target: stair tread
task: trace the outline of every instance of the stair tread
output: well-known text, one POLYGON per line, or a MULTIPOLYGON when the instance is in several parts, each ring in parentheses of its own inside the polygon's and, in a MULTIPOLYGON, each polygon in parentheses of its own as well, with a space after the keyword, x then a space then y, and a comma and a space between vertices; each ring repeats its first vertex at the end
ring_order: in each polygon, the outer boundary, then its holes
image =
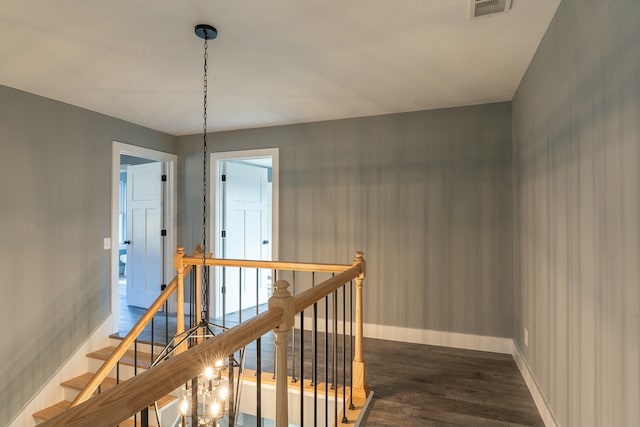
MULTIPOLYGON (((115 351, 116 347, 112 346, 109 346, 87 354, 87 357, 103 361, 107 360, 110 355, 115 351)), ((138 351, 137 360, 137 366, 144 369, 148 368, 152 362, 151 358, 151 354, 146 352, 138 351)), ((130 366, 134 366, 134 350, 127 350, 127 351, 120 360, 122 364, 130 366)))
POLYGON ((34 413, 33 417, 43 420, 47 420, 52 418, 60 414, 69 408, 72 402, 65 400, 63 400, 52 405, 48 407, 34 413))
MULTIPOLYGON (((91 379, 93 378, 94 374, 92 373, 85 373, 83 374, 61 383, 62 386, 77 390, 82 390, 91 379)), ((116 380, 110 377, 108 377, 103 380, 101 391, 104 391, 116 386, 116 380)), ((158 400, 158 407, 162 408, 167 405, 176 400, 176 397, 169 395, 167 395, 158 400)))
MULTIPOLYGON (((42 420, 49 420, 69 409, 71 402, 67 400, 64 400, 34 413, 32 417, 42 420)), ((175 396, 167 395, 158 400, 158 407, 162 408, 173 402, 177 399, 175 396)), ((133 420, 129 419, 120 423, 120 427, 134 426, 133 420)), ((84 374, 75 378, 83 377, 88 374, 84 374)), ((150 405, 150 409, 151 411, 154 405, 150 405)))
MULTIPOLYGON (((65 381, 60 384, 65 387, 80 391, 84 388, 89 381, 94 377, 94 373, 85 373, 71 379, 65 381)), ((108 377, 103 380, 101 386, 101 390, 104 391, 113 387, 116 385, 116 380, 112 378, 108 377)))

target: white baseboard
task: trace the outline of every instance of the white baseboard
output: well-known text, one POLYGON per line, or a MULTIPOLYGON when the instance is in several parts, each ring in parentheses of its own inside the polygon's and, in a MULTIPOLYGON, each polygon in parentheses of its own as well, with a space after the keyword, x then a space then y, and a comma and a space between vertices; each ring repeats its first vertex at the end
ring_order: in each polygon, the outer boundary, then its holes
POLYGON ((512 339, 508 338, 449 332, 425 329, 420 329, 381 325, 368 324, 364 323, 364 337, 376 338, 389 340, 457 348, 502 353, 511 354, 512 350, 512 339))
POLYGON ((105 346, 109 344, 109 336, 112 332, 113 321, 110 314, 93 332, 61 366, 22 409, 13 419, 7 427, 34 427, 36 423, 32 416, 32 414, 51 405, 64 399, 64 390, 59 384, 64 381, 87 372, 89 368, 88 361, 86 354, 92 351, 105 346))
MULTIPOLYGON (((441 331, 372 324, 364 323, 363 328, 364 337, 372 338, 448 347, 508 354, 512 354, 513 339, 507 338, 441 331)), ((319 332, 325 332, 325 318, 318 318, 317 328, 319 332)), ((312 322, 310 317, 305 317, 304 330, 311 330, 312 322)), ((343 321, 337 321, 337 333, 342 335, 343 327, 343 321)), ((300 329, 300 319, 297 315, 294 320, 294 327, 300 329)), ((329 332, 333 331, 333 324, 330 318, 329 323, 329 332)), ((346 330, 348 335, 351 327, 347 323, 346 330)))
POLYGON ((515 341, 513 341, 512 350, 512 355, 529 390, 546 427, 557 427, 558 424, 554 416, 546 399, 540 389, 536 380, 529 367, 527 362, 515 341))

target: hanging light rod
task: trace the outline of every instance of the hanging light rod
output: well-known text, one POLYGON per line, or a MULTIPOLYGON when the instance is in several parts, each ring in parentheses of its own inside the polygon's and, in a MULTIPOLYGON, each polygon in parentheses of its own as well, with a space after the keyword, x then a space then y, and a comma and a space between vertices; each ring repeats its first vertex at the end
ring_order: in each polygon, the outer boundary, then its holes
POLYGON ((210 25, 206 24, 199 24, 195 26, 195 34, 200 38, 206 40, 212 40, 216 38, 218 34, 218 32, 216 28, 210 25))

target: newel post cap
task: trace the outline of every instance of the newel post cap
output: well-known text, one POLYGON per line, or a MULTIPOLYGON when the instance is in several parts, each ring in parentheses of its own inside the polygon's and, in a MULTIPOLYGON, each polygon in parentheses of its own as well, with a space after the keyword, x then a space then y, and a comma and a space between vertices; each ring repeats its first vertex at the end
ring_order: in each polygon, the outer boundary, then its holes
POLYGON ((361 264, 361 274, 357 277, 363 280, 366 274, 366 262, 364 258, 364 253, 361 251, 356 251, 354 256, 353 265, 361 264))
POLYGON ((174 255, 174 267, 178 270, 180 271, 184 269, 183 261, 182 261, 185 254, 184 251, 184 247, 182 246, 178 246, 177 249, 176 253, 174 255))
POLYGON ((289 282, 285 280, 279 280, 274 284, 274 288, 273 297, 280 298, 285 298, 291 296, 288 290, 290 286, 289 282))
POLYGON ((280 331, 288 331, 293 326, 294 320, 295 301, 293 296, 290 293, 288 289, 290 286, 289 282, 285 280, 278 280, 274 285, 274 291, 272 297, 269 299, 268 304, 269 309, 276 308, 281 308, 283 312, 282 322, 276 329, 280 331))

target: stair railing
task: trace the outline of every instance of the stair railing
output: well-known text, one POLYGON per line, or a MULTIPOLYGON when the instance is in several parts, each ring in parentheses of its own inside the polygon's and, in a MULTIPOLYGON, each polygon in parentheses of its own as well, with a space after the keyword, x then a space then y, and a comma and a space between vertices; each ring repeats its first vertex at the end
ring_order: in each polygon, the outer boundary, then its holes
MULTIPOLYGON (((313 388, 314 404, 313 416, 317 418, 318 374, 318 304, 324 301, 325 315, 325 397, 327 402, 329 385, 328 366, 331 361, 333 372, 332 385, 335 402, 335 426, 338 419, 337 407, 339 396, 337 380, 338 316, 338 290, 343 289, 342 379, 343 422, 346 422, 346 399, 348 394, 352 410, 354 395, 362 402, 368 394, 362 345, 363 333, 362 309, 363 305, 362 293, 365 274, 365 261, 362 253, 358 251, 352 264, 321 264, 218 259, 207 256, 204 269, 214 266, 272 269, 274 278, 278 271, 293 271, 295 285, 295 271, 307 271, 314 275, 318 272, 330 272, 332 277, 295 296, 290 293, 290 283, 285 280, 275 282, 273 295, 268 302, 268 310, 223 332, 177 354, 154 367, 109 390, 103 391, 92 399, 88 399, 160 308, 174 291, 178 292, 177 317, 184 319, 184 304, 179 301, 184 294, 184 277, 194 266, 198 274, 202 266, 202 255, 195 250, 193 256, 185 256, 183 248, 178 248, 174 261, 178 274, 140 320, 73 403, 71 408, 57 417, 43 423, 43 427, 63 425, 68 426, 113 426, 138 413, 201 373, 203 360, 215 360, 228 356, 255 341, 258 349, 258 359, 256 375, 259 413, 261 372, 260 361, 260 338, 271 329, 275 336, 275 373, 276 397, 275 420, 278 427, 288 425, 289 383, 296 384, 295 359, 291 378, 288 374, 289 338, 296 325, 295 317, 299 312, 300 392, 300 412, 304 401, 305 387, 313 388), (354 305, 351 296, 350 309, 355 307, 355 335, 349 339, 351 378, 348 393, 346 376, 346 312, 347 286, 351 295, 355 281, 356 299, 354 305), (304 362, 304 312, 313 307, 312 323, 313 369, 311 380, 305 383, 304 362), (333 301, 333 332, 329 338, 329 296, 333 301), (333 342, 333 356, 330 361, 328 353, 330 338, 333 342)), ((198 287, 200 274, 192 278, 192 286, 198 287)), ((325 410, 325 425, 329 425, 328 405, 325 410)), ((178 333, 185 331, 178 319, 178 333)), ((296 342, 295 337, 291 342, 295 354, 296 342)), ((301 413, 300 425, 305 424, 301 413)))
MULTIPOLYGON (((159 295, 149 308, 137 322, 131 330, 122 340, 113 352, 98 370, 94 376, 85 386, 71 403, 71 408, 87 400, 99 387, 104 380, 115 367, 130 347, 136 343, 139 336, 142 332, 149 324, 161 308, 165 306, 172 294, 179 289, 179 281, 177 275, 159 295)), ((183 275, 188 273, 193 267, 188 265, 183 271, 183 275)), ((167 314, 165 309, 165 316, 167 314)))

